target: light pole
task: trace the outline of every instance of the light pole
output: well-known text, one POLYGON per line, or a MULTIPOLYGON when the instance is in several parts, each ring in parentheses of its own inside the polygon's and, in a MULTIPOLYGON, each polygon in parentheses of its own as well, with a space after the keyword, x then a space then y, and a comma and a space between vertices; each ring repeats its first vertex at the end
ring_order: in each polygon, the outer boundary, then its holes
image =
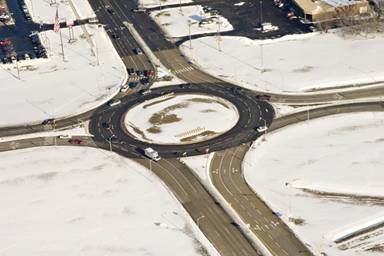
POLYGON ((206 216, 202 215, 201 216, 197 218, 196 222, 198 227, 199 227, 199 221, 205 217, 206 216))
POLYGON ((114 135, 113 135, 106 140, 109 142, 109 147, 111 153, 112 151, 112 142, 111 141, 113 137, 114 139, 114 135))
POLYGON ((218 27, 217 40, 218 47, 218 51, 221 51, 221 43, 220 45, 221 40, 220 29, 221 27, 219 26, 223 23, 219 20, 217 22, 218 27))
POLYGON ((191 27, 192 23, 191 20, 188 20, 188 25, 189 31, 188 29, 189 37, 189 49, 191 50, 192 49, 191 36, 191 27))

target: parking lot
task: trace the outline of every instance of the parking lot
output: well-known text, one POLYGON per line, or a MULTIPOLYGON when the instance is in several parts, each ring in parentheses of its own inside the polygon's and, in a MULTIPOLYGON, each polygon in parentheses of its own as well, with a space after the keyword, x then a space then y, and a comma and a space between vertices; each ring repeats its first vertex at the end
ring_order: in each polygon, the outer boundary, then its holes
POLYGON ((30 36, 31 32, 39 29, 39 25, 32 22, 30 18, 23 10, 23 1, 8 0, 7 3, 8 7, 14 21, 14 24, 10 25, 5 25, 0 27, 0 62, 5 63, 13 62, 16 60, 21 60, 27 58, 31 58, 44 57, 45 49, 41 45, 40 37, 39 39, 34 36, 30 36))
MULTIPOLYGON (((224 32, 221 35, 245 36, 251 39, 260 39, 275 38, 290 34, 296 34, 310 32, 309 26, 301 23, 299 19, 294 19, 290 20, 287 16, 288 10, 288 5, 283 8, 280 8, 275 5, 273 0, 247 0, 243 1, 237 0, 195 0, 193 4, 198 4, 210 7, 219 12, 223 16, 228 19, 234 28, 234 31, 224 32), (263 32, 260 28, 260 23, 271 23, 269 24, 265 24, 263 32)), ((200 37, 198 36, 194 36, 193 38, 200 37)))

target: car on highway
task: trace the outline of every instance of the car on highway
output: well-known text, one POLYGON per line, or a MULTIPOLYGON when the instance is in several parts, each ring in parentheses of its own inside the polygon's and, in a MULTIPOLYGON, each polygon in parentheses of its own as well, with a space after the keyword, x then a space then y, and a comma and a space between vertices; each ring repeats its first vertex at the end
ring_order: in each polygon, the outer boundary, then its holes
POLYGON ((140 92, 141 95, 146 95, 151 93, 151 90, 149 89, 144 89, 140 90, 140 92))
POLYGON ((110 128, 110 125, 106 122, 102 122, 101 125, 103 128, 108 129, 110 128))
POLYGON ((106 9, 108 13, 113 14, 114 14, 115 11, 114 10, 112 7, 113 6, 107 5, 105 5, 105 9, 106 9))
POLYGON ((111 107, 115 106, 120 104, 122 102, 119 100, 111 100, 107 102, 107 105, 111 107))
POLYGON ((158 153, 158 152, 153 149, 149 147, 147 148, 145 148, 144 151, 145 156, 146 156, 151 159, 155 161, 159 161, 161 158, 158 153))
POLYGON ((85 142, 83 140, 79 139, 69 139, 68 141, 70 144, 79 145, 83 144, 85 142))
POLYGON ((264 125, 265 126, 260 126, 256 127, 256 131, 261 133, 262 132, 266 131, 268 128, 268 127, 264 125))
POLYGON ((133 48, 133 52, 138 55, 139 55, 143 54, 142 50, 138 47, 134 47, 136 48, 133 48))
POLYGON ((111 37, 114 39, 120 39, 120 35, 116 32, 115 31, 111 31, 111 37))
POLYGON ((55 123, 55 119, 53 118, 47 118, 49 119, 45 119, 42 123, 42 125, 50 125, 55 123))

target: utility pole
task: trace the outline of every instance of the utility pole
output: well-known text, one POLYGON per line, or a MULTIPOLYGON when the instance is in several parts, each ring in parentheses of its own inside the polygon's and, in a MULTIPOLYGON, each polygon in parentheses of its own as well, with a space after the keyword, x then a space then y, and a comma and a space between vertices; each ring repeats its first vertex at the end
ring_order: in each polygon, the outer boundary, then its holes
POLYGON ((219 51, 221 52, 221 39, 220 30, 222 22, 221 22, 219 19, 217 23, 218 27, 218 31, 216 39, 217 40, 218 50, 219 51))
POLYGON ((188 21, 189 33, 189 49, 191 50, 192 49, 191 36, 191 27, 192 23, 189 19, 188 21))
POLYGON ((21 80, 20 74, 19 63, 18 65, 18 61, 16 58, 16 65, 17 69, 18 79, 21 80))
MULTIPOLYGON (((263 63, 263 45, 264 44, 260 43, 260 71, 261 73, 264 72, 263 63)), ((263 20, 262 5, 263 7, 262 3, 262 0, 260 0, 260 24, 262 31, 263 29, 263 20)))

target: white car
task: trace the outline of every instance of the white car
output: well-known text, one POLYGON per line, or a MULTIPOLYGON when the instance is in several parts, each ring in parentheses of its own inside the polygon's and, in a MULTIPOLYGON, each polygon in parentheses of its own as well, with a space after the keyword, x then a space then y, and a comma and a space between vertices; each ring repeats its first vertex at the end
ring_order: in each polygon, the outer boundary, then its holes
POLYGON ((119 100, 111 100, 107 103, 108 105, 108 106, 112 107, 120 104, 122 102, 119 100))
POLYGON ((256 129, 257 131, 261 133, 262 132, 266 131, 268 128, 267 126, 258 126, 256 129))
POLYGON ((130 87, 126 84, 122 86, 121 87, 120 92, 127 92, 129 88, 130 87))
POLYGON ((61 134, 63 135, 59 135, 58 138, 61 139, 71 139, 72 137, 72 135, 68 134, 61 134))

